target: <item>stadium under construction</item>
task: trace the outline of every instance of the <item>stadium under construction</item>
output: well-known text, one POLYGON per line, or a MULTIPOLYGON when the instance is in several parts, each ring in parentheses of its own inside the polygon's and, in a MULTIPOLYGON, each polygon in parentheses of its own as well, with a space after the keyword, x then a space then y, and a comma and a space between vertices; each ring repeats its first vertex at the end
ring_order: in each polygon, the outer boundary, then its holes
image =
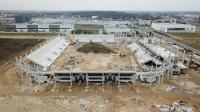
POLYGON ((184 74, 188 67, 189 63, 190 55, 186 51, 186 50, 165 39, 161 40, 155 37, 138 38, 136 37, 116 37, 112 35, 105 35, 101 34, 97 35, 76 35, 58 36, 52 39, 45 42, 38 47, 28 52, 16 59, 16 63, 19 70, 22 78, 26 78, 30 85, 36 82, 40 84, 41 83, 67 83, 72 86, 73 83, 77 83, 86 82, 86 86, 89 86, 89 83, 101 83, 103 87, 103 85, 109 81, 113 82, 117 82, 118 87, 122 83, 135 83, 138 81, 151 84, 159 84, 163 83, 163 79, 165 75, 169 78, 172 75, 177 75, 184 74), (106 46, 115 51, 109 54, 101 53, 80 53, 77 49, 83 46, 88 43, 97 43, 106 46))

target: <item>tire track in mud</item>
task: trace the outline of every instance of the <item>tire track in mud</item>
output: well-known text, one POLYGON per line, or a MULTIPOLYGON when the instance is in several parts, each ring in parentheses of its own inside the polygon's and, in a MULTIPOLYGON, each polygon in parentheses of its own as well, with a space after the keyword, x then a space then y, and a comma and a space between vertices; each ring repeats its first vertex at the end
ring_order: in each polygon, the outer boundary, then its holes
MULTIPOLYGON (((45 103, 46 107, 47 106, 54 109, 58 112, 75 112, 71 109, 69 109, 65 107, 58 104, 55 103, 57 102, 52 101, 49 99, 45 100, 42 101, 45 103)), ((48 109, 51 110, 53 109, 48 109)))

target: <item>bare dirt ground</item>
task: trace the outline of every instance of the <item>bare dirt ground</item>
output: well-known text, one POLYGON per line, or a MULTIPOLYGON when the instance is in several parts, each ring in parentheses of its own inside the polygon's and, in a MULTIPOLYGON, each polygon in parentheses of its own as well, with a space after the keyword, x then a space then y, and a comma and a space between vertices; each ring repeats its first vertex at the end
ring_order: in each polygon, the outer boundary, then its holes
MULTIPOLYGON (((186 102, 186 106, 192 107, 194 112, 200 112, 200 92, 199 94, 200 86, 200 75, 197 71, 189 70, 188 73, 180 76, 173 76, 172 79, 165 79, 163 84, 159 86, 154 86, 150 87, 149 85, 144 83, 136 82, 136 84, 122 84, 120 88, 114 82, 112 83, 107 82, 105 86, 103 87, 96 84, 90 84, 89 88, 85 90, 85 83, 80 84, 74 83, 72 88, 69 90, 69 84, 59 84, 56 86, 53 84, 34 84, 31 86, 28 85, 26 80, 19 77, 14 61, 10 63, 5 65, 3 64, 0 68, 0 112, 158 112, 160 111, 152 107, 153 104, 170 104, 175 101, 178 102, 182 100, 186 102)), ((18 55, 18 51, 12 54, 13 56, 18 55)), ((6 60, 9 61, 10 59, 6 60)))
POLYGON ((18 55, 18 56, 31 48, 33 48, 31 47, 39 43, 45 41, 42 39, 14 39, 0 38, 0 65, 4 63, 7 63, 7 60, 13 60, 16 55, 18 55))
POLYGON ((125 46, 118 45, 112 46, 114 45, 105 45, 117 53, 106 53, 102 54, 94 53, 82 53, 77 51, 77 48, 81 46, 79 45, 75 44, 77 45, 70 45, 58 59, 54 62, 55 68, 55 70, 64 70, 65 64, 66 63, 71 60, 73 64, 70 64, 71 70, 82 71, 103 71, 101 70, 107 71, 112 70, 116 71, 119 70, 120 67, 124 69, 122 70, 133 70, 134 66, 134 63, 132 66, 131 62, 131 58, 132 56, 129 50, 124 47, 125 46), (120 55, 121 53, 121 57, 120 55))
POLYGON ((3 39, 48 39, 53 37, 55 36, 22 36, 24 35, 16 36, 12 36, 0 35, 0 38, 3 39))

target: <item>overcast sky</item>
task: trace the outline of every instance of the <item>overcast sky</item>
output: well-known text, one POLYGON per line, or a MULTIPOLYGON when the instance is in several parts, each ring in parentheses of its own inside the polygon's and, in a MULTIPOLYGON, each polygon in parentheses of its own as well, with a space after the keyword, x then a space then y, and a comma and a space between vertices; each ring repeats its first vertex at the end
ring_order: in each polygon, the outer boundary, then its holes
POLYGON ((42 10, 44 11, 49 10, 53 11, 54 10, 72 11, 83 10, 120 10, 129 11, 127 10, 134 11, 200 11, 200 0, 0 0, 0 10, 42 10))

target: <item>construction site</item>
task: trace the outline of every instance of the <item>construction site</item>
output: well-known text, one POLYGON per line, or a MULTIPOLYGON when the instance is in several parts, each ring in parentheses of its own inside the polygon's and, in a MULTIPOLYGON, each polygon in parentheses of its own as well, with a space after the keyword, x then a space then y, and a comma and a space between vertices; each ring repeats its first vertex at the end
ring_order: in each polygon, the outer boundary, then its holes
POLYGON ((199 58, 184 48, 169 40, 160 38, 155 36, 139 38, 140 37, 116 37, 112 35, 105 35, 101 34, 87 35, 84 34, 74 35, 69 34, 64 36, 54 36, 53 38, 43 37, 40 39, 37 37, 17 39, 20 43, 16 44, 16 39, 1 39, 1 43, 6 43, 14 47, 11 49, 18 52, 11 51, 6 53, 5 45, 2 44, 1 50, 4 55, 1 62, 1 84, 0 93, 1 107, 0 111, 28 111, 35 112, 39 111, 78 112, 154 112, 158 111, 165 112, 175 111, 178 112, 198 112, 200 104, 199 100, 200 88, 199 63, 199 58), (12 57, 5 56, 11 54, 12 57), (13 105, 12 109, 8 108, 13 105))
POLYGON ((1 61, 0 68, 1 73, 0 80, 0 111, 17 112, 36 112, 40 111, 45 112, 132 112, 200 112, 200 68, 198 52, 189 50, 181 46, 177 43, 168 39, 162 38, 158 35, 147 37, 115 37, 114 35, 94 34, 64 34, 51 37, 47 36, 36 37, 20 36, 13 37, 2 36, 0 49, 1 53, 1 61))

